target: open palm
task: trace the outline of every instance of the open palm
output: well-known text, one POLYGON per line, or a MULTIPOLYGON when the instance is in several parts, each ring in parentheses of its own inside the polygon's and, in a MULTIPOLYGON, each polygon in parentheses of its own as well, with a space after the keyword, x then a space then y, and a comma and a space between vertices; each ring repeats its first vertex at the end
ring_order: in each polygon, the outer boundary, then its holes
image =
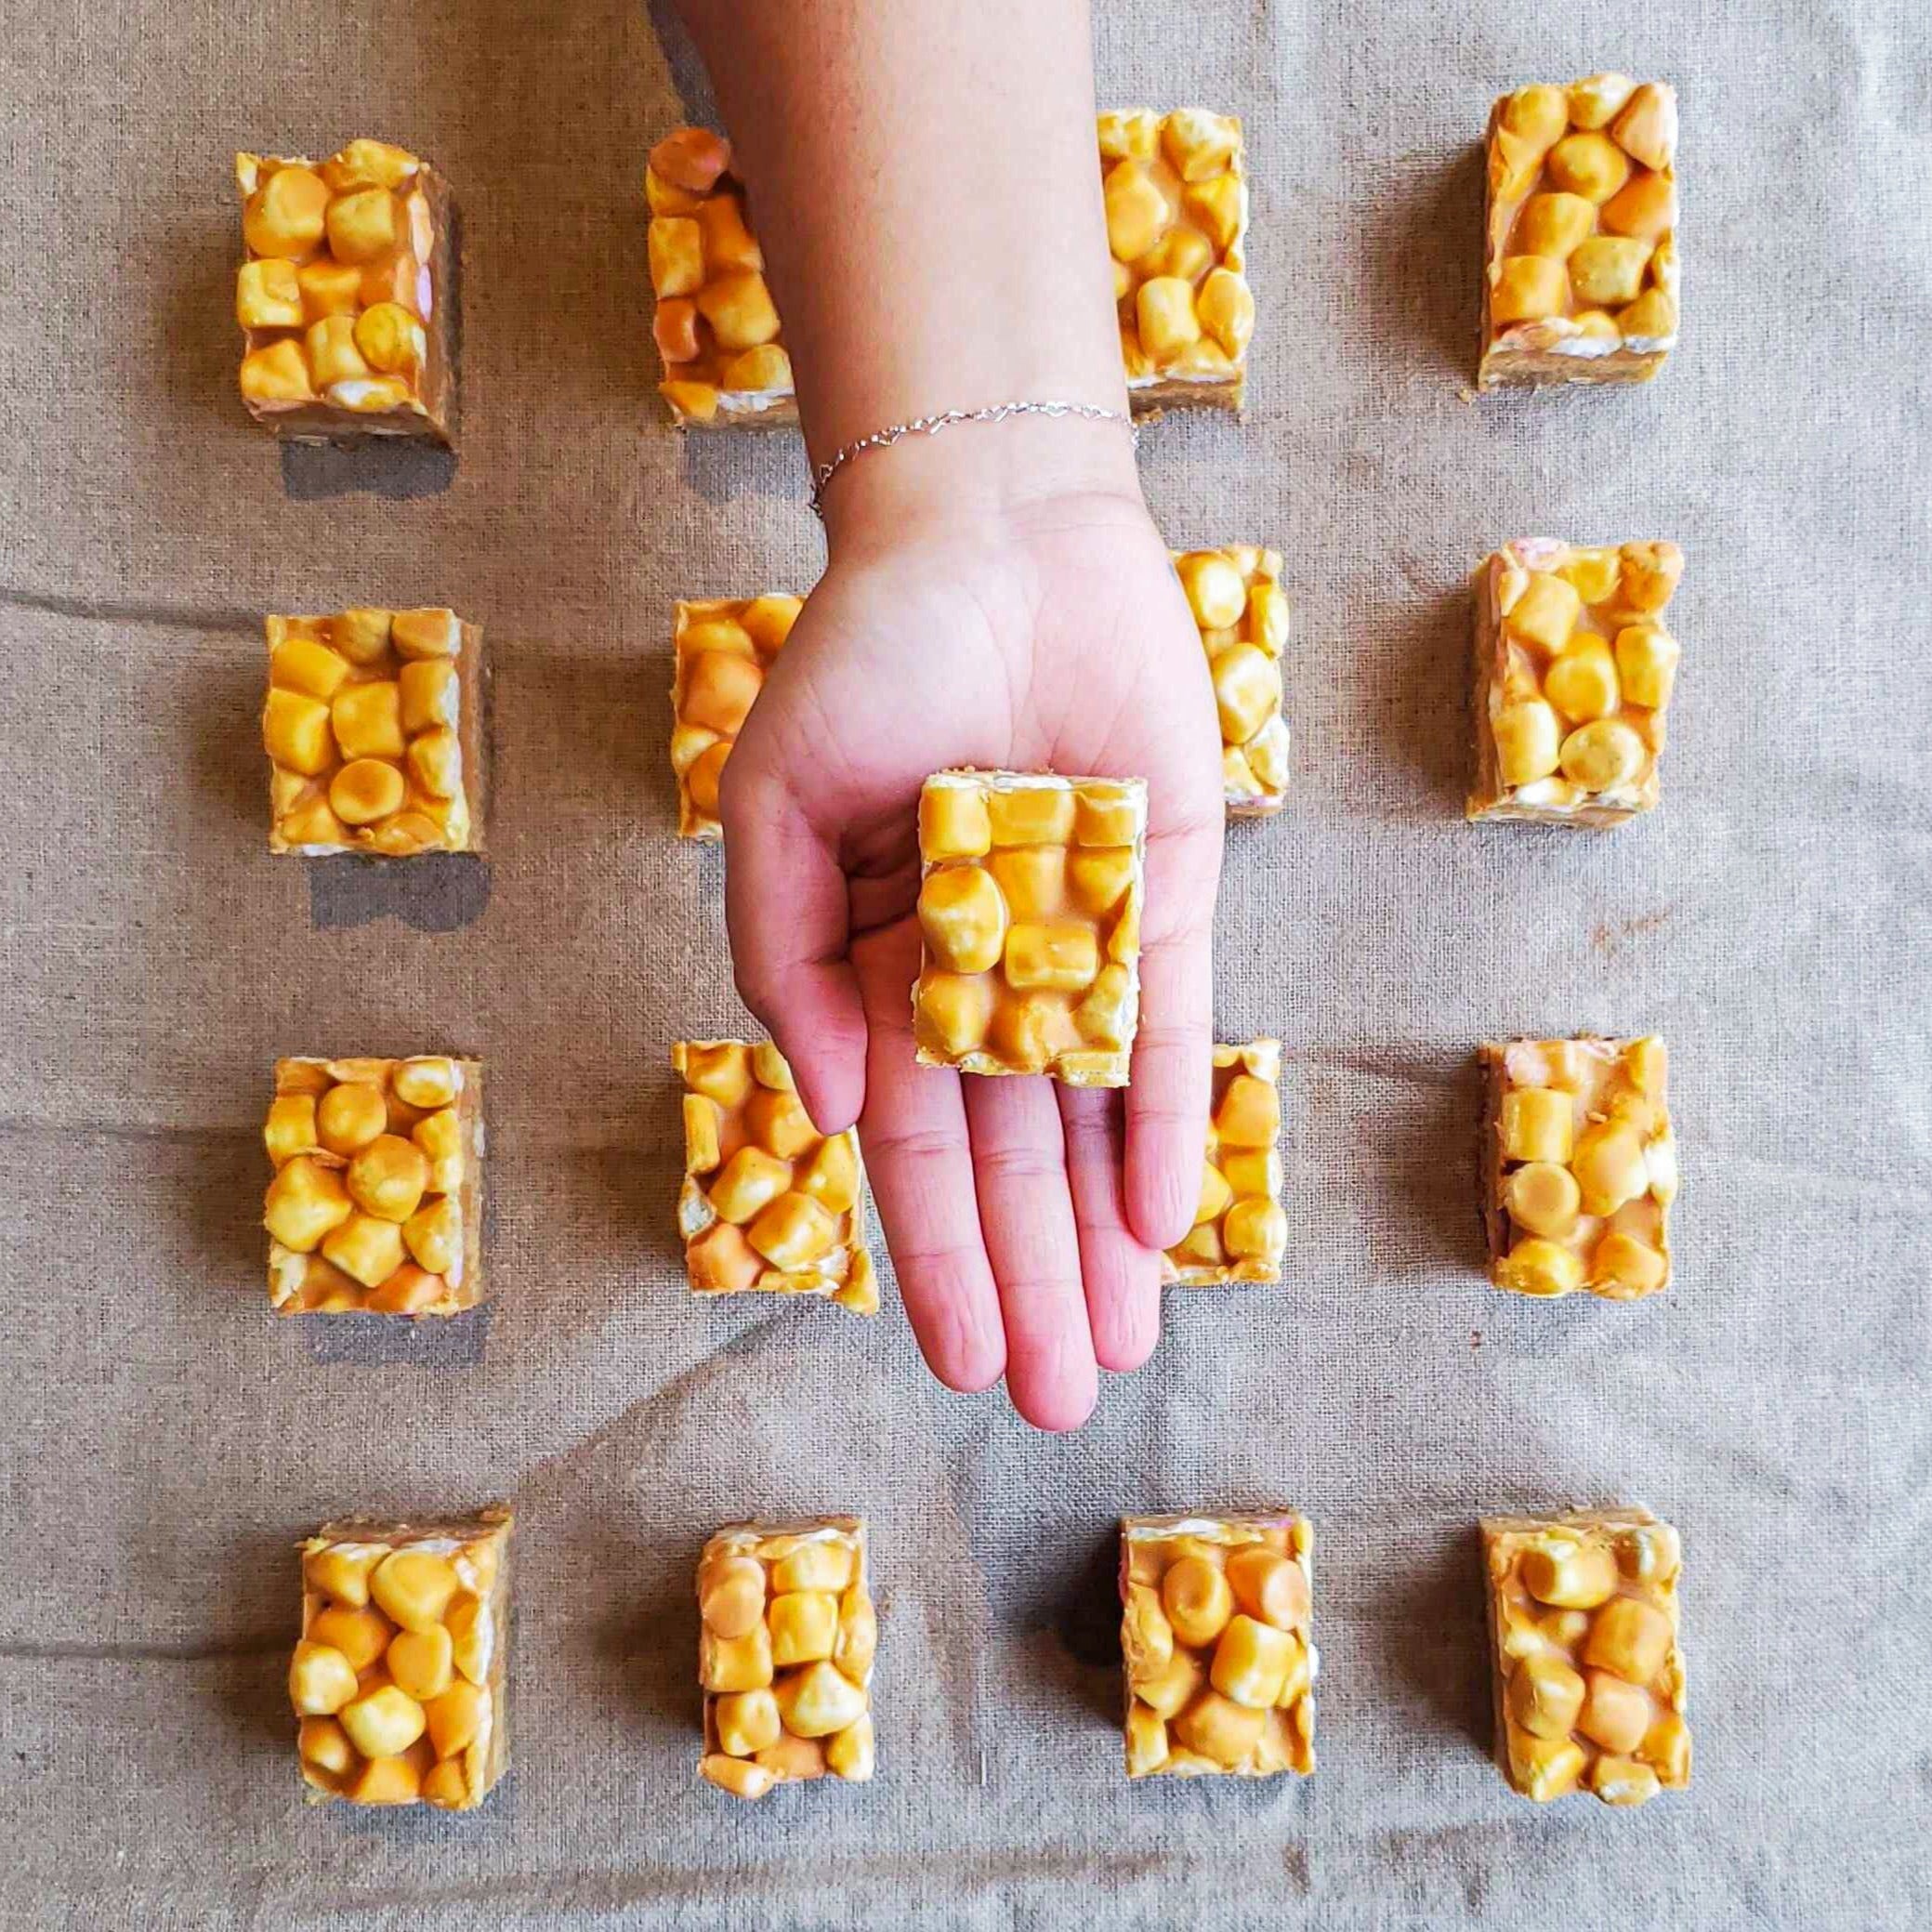
POLYGON ((1076 1426, 1097 1400, 1097 1370, 1138 1367, 1159 1337, 1159 1250, 1187 1231, 1198 1201, 1208 1096, 1212 1005, 1210 940, 1221 848, 1220 743, 1204 656, 1162 544, 1137 501, 1100 495, 1046 499, 1006 518, 908 530, 838 557, 812 595, 732 753, 722 785, 730 934, 739 989, 791 1060, 808 1111, 826 1132, 856 1122, 908 1313, 929 1365, 951 1387, 977 1390, 1005 1375, 1015 1406, 1039 1427, 1076 1426), (1140 1026, 1127 1095, 1071 1088, 1038 1077, 977 1078, 915 1064, 909 994, 918 970, 916 796, 927 774, 956 765, 1146 778, 1150 806, 1140 1026))

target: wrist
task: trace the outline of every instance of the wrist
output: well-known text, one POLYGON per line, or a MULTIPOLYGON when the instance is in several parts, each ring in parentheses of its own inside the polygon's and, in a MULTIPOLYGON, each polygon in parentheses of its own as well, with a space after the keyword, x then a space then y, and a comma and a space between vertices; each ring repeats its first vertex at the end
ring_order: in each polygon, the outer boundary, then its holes
MULTIPOLYGON (((935 431, 911 433, 889 444, 859 448, 825 480, 821 506, 829 550, 835 555, 887 542, 898 545, 921 526, 999 523, 1051 500, 1113 498, 1144 509, 1124 392, 1087 405, 1110 414, 1051 414, 1036 411, 951 422, 935 431)), ((1042 389, 1001 401, 1086 402, 1077 392, 1042 389)), ((869 434, 896 427, 882 421, 869 434)))

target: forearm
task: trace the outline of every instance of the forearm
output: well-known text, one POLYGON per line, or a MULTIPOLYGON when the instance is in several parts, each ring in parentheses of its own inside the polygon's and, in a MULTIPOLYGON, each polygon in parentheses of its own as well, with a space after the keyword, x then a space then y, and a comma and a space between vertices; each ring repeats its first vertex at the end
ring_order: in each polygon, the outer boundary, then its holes
MULTIPOLYGON (((1086 0, 680 0, 716 87, 785 326, 808 444, 815 462, 866 433, 919 414, 1025 399, 1066 399, 1124 411, 1126 405, 1101 202, 1086 0)), ((1134 489, 1130 443, 1123 429, 1104 424, 1032 420, 900 446, 888 464, 893 494, 943 466, 952 488, 997 495, 1014 486, 1134 489)), ((859 463, 833 496, 834 525, 887 488, 885 464, 859 463)))

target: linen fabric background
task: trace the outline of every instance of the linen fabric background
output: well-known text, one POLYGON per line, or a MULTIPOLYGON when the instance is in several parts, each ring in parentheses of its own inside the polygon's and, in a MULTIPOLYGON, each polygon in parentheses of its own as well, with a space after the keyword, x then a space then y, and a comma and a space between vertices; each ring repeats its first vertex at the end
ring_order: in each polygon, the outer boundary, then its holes
POLYGON ((0 1391, 7 1584, 0 1596, 0 1919, 11 1926, 1718 1926, 1873 1927, 1926 1923, 1932 1794, 1932 1070, 1926 1047, 1932 758, 1925 692, 1932 320, 1932 39, 1921 0, 1630 0, 1617 7, 1340 0, 1097 7, 1101 100, 1236 110, 1248 125, 1258 323, 1246 421, 1176 414, 1143 439, 1150 502, 1175 545, 1260 539, 1283 548, 1297 627, 1286 662, 1297 777, 1283 816, 1231 832, 1216 935, 1220 1035, 1283 1038, 1289 1263, 1280 1289, 1171 1294, 1160 1354, 1060 1440, 928 1377, 892 1295, 874 1324, 828 1307, 687 1298, 672 1229, 680 1141, 668 1043, 743 1026, 726 964, 719 854, 678 843, 665 753, 671 599, 810 585, 822 563, 794 436, 678 440, 654 399, 640 176, 650 142, 710 102, 672 21, 623 0, 415 0, 37 9, 15 0, 0 40, 0 419, 6 716, 0 782, 0 1391), (233 149, 322 152, 368 132, 434 156, 463 201, 465 391, 459 463, 279 452, 235 400, 233 149), (476 1816, 303 1807, 283 1679, 297 1607, 295 1540, 335 1513, 432 1511, 501 1499, 518 1509, 512 1775, 476 1816), (1682 90, 1687 324, 1674 364, 1649 389, 1471 400, 1483 121, 1496 92, 1611 65, 1682 90), (1604 837, 1463 824, 1468 572, 1488 547, 1520 533, 1681 540, 1683 665, 1660 812, 1604 837), (271 1319, 264 1296, 260 1130, 273 1055, 445 1049, 488 1057, 493 1307, 460 1323, 271 1319), (1492 1768, 1474 1518, 1481 1509, 1645 1501, 1682 1530, 1695 1783, 1634 1814, 1517 1800, 1492 1768), (261 613, 448 601, 486 628, 496 694, 492 859, 382 874, 266 853, 261 613), (1315 1779, 1128 1784, 1121 1774, 1111 1561, 1121 1512, 1275 1504, 1312 1514, 1321 1669, 1315 1779), (1471 1174, 1480 1037, 1592 1030, 1667 1036, 1686 1174, 1674 1292, 1638 1306, 1516 1301, 1483 1282, 1471 1174), (698 1781, 691 1564, 720 1521, 823 1508, 868 1515, 882 1616, 878 1781, 735 1806, 698 1781))

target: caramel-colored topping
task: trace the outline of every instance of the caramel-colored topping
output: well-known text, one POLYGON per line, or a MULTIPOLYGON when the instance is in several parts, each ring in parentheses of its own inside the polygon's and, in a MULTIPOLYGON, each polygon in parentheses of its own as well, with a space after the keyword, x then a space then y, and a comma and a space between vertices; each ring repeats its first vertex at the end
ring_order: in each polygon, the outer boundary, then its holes
POLYGON ((1290 608, 1280 584, 1281 559, 1278 552, 1252 545, 1229 545, 1223 548, 1174 554, 1174 562, 1208 656, 1223 738, 1224 794, 1229 816, 1261 816, 1278 811, 1284 803, 1289 777, 1290 731, 1282 716, 1281 655, 1289 635, 1290 608))
POLYGON ((913 995, 919 1061, 983 1074, 1045 1073, 1073 1085, 1124 1085, 1137 1021, 1139 935, 1147 793, 1143 781, 959 769, 927 778, 920 800, 922 971, 913 995))
POLYGON ((1660 1038, 1622 1041, 1589 1038, 1486 1044, 1479 1051, 1487 1080, 1483 1172, 1491 1278, 1498 1288, 1550 1298, 1584 1289, 1606 1299, 1633 1300, 1662 1291, 1671 1279, 1668 1219, 1678 1184, 1676 1145, 1667 1105, 1667 1055, 1660 1038))
POLYGON ((723 835, 718 817, 718 792, 725 763, 769 670, 803 608, 803 598, 775 592, 752 598, 723 598, 678 602, 676 611, 671 759, 678 786, 680 835, 715 840, 723 835))
POLYGON ((1604 829, 1653 808, 1660 797, 1659 764, 1680 651, 1664 615, 1683 570, 1682 551, 1667 541, 1588 548, 1547 539, 1518 539, 1487 559, 1478 575, 1473 671, 1478 778, 1465 806, 1470 820, 1513 820, 1604 829))
POLYGON ((1121 1582, 1126 1703, 1124 1734, 1127 1776, 1308 1773, 1313 1769, 1314 1682, 1319 1662, 1311 1637, 1311 1525, 1300 1515, 1128 1518, 1122 1523, 1121 1582))
POLYGON ((238 378, 249 414, 284 434, 414 435, 447 441, 450 380, 445 317, 450 248, 446 192, 429 164, 390 143, 356 139, 325 163, 241 153, 235 158, 247 258, 236 275, 236 312, 247 345, 238 378))
POLYGON ((869 1694, 878 1626, 866 1582, 866 1531, 862 1518, 827 1518, 782 1524, 746 1523, 719 1530, 706 1544, 696 1577, 701 1626, 699 1677, 704 1695, 704 1755, 699 1768, 704 1778, 739 1798, 759 1798, 779 1783, 832 1776, 862 1782, 874 1774, 874 1749, 869 1694))
POLYGON ((869 1200, 855 1131, 822 1137, 805 1112, 784 1059, 769 1043, 677 1042, 671 1058, 683 1084, 685 1166, 678 1213, 690 1285, 700 1295, 759 1292, 823 1295, 856 1312, 872 1315, 879 1308, 876 1277, 866 1242, 869 1200))
POLYGON ((276 1063, 276 1091, 263 1136, 276 1172, 267 1192, 264 1219, 270 1235, 269 1279, 271 1304, 283 1313, 369 1311, 416 1316, 454 1314, 481 1298, 481 1065, 476 1061, 427 1056, 410 1059, 282 1059, 276 1063))
POLYGON ((300 1766, 313 1797, 377 1805, 426 1803, 463 1810, 480 1804, 504 1769, 508 1512, 490 1509, 477 1518, 423 1526, 348 1522, 327 1525, 303 1544, 303 1623, 287 1680, 296 1716, 300 1766))
POLYGON ((270 761, 270 850, 312 855, 354 851, 375 857, 412 857, 427 851, 480 851, 482 806, 481 633, 445 608, 396 611, 364 608, 325 616, 268 616, 269 687, 263 716, 263 738, 270 761))
POLYGON ((1643 381, 1656 375, 1676 340, 1677 322, 1676 98, 1669 85, 1605 73, 1563 86, 1528 85, 1496 102, 1489 127, 1486 283, 1479 385, 1643 381))
POLYGON ((1484 1518, 1481 1526, 1494 1676, 1498 1761, 1514 1790, 1541 1803, 1583 1789, 1612 1805, 1635 1805, 1689 1782, 1690 1738, 1685 1719, 1685 1672, 1677 1643, 1680 1553, 1676 1532, 1639 1508, 1538 1518, 1484 1518))
POLYGON ((1280 1042, 1265 1039, 1240 1045, 1216 1045, 1213 1051, 1210 1127, 1203 1165, 1203 1190, 1193 1229, 1163 1255, 1163 1280, 1187 1286, 1278 1281, 1288 1230, 1281 1202, 1281 1164, 1276 1143, 1281 1120, 1278 1089, 1281 1066, 1280 1042))

